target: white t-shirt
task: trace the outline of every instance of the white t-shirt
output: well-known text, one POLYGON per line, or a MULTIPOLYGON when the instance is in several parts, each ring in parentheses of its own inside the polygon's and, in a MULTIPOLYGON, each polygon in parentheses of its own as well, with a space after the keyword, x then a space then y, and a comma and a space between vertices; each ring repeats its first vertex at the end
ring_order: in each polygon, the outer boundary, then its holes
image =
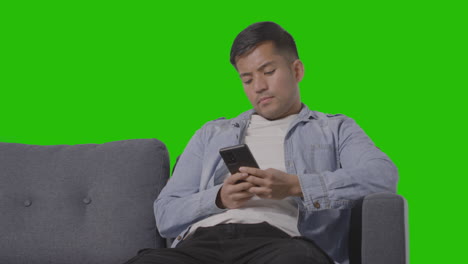
MULTIPOLYGON (((282 200, 264 199, 254 196, 240 208, 234 209, 230 209, 222 213, 211 216, 200 221, 192 225, 187 236, 191 234, 199 227, 204 227, 227 223, 260 223, 265 221, 287 233, 292 236, 300 236, 297 226, 298 216, 298 209, 296 203, 290 196, 282 200)), ((245 135, 244 143, 248 145, 260 169, 274 168, 282 171, 286 171, 285 167, 284 150, 284 139, 290 123, 297 117, 297 113, 286 117, 282 119, 270 121, 258 115, 252 115, 250 123, 245 135)), ((229 173, 224 177, 229 177, 229 173)))

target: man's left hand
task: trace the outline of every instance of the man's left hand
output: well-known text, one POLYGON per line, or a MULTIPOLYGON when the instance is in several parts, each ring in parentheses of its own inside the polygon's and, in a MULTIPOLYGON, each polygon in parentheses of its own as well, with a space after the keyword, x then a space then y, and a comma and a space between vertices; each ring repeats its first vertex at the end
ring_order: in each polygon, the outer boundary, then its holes
POLYGON ((265 170, 262 170, 257 168, 245 167, 241 167, 239 170, 244 173, 248 173, 250 175, 245 180, 257 186, 248 189, 248 191, 256 195, 261 198, 281 200, 289 196, 302 196, 302 192, 299 180, 297 175, 288 174, 282 171, 275 169, 270 168, 265 170))

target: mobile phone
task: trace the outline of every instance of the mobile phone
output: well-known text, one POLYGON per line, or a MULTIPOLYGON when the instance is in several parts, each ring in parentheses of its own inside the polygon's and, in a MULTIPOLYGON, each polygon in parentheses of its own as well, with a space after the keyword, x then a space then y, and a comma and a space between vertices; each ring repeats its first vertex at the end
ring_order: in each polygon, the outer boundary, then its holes
POLYGON ((219 152, 231 174, 235 174, 235 173, 239 172, 239 168, 243 166, 246 167, 250 167, 259 168, 257 163, 250 150, 246 144, 237 145, 220 149, 219 152))

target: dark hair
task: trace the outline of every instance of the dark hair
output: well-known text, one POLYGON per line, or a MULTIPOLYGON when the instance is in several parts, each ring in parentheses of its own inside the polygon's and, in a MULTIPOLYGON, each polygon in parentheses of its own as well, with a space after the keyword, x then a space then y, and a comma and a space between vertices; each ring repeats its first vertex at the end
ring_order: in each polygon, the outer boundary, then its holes
POLYGON ((273 22, 259 22, 251 25, 238 34, 233 43, 230 54, 230 61, 233 66, 236 67, 236 58, 251 51, 254 48, 262 42, 268 41, 272 41, 278 52, 286 53, 290 58, 295 59, 299 58, 295 42, 291 35, 280 26, 273 22))

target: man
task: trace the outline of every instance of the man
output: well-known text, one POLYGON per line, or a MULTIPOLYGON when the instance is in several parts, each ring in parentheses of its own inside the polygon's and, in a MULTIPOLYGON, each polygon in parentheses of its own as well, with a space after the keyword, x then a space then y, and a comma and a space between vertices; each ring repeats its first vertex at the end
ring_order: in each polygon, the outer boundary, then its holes
POLYGON ((301 103, 298 84, 304 75, 304 67, 299 58, 293 38, 277 24, 270 22, 261 22, 249 26, 235 38, 231 51, 231 62, 240 75, 246 95, 254 108, 230 120, 222 119, 209 122, 196 132, 181 156, 172 177, 155 202, 154 207, 158 229, 163 237, 177 237, 170 249, 146 249, 127 263, 320 263, 348 263, 348 240, 350 209, 355 201, 370 193, 381 192, 395 192, 398 175, 396 168, 387 156, 379 150, 353 120, 343 115, 328 115, 310 110, 301 103), (246 143, 250 148, 261 169, 243 167, 238 173, 230 174, 219 154, 220 148, 246 143))

